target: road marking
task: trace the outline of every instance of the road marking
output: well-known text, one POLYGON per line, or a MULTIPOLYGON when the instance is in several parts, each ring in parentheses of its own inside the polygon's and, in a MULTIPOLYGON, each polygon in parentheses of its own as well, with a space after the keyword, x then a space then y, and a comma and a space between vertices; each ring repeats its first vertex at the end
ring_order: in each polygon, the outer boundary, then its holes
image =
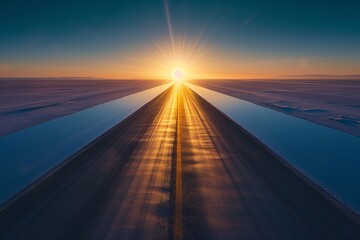
POLYGON ((180 109, 181 93, 181 87, 177 85, 177 139, 176 144, 177 142, 176 151, 176 191, 175 220, 174 239, 177 240, 182 240, 183 238, 183 232, 182 211, 182 180, 181 157, 182 159, 181 150, 181 141, 180 120, 180 113, 181 107, 180 109))

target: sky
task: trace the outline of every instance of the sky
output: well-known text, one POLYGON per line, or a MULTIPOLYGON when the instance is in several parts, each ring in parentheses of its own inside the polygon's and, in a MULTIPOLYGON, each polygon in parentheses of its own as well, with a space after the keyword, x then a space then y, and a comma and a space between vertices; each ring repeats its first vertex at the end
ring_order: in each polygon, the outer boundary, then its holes
POLYGON ((318 74, 337 75, 360 74, 360 1, 311 1, 205 0, 186 0, 182 1, 172 0, 85 1, 3 0, 0 9, 0 77, 89 77, 131 79, 169 78, 173 68, 180 67, 184 70, 187 78, 269 78, 287 75, 318 74))

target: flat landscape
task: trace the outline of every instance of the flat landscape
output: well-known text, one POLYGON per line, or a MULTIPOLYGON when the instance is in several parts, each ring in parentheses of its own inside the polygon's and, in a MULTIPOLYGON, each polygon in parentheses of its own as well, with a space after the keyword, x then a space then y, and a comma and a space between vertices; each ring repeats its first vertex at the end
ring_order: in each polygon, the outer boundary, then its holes
POLYGON ((308 120, 318 124, 337 129, 353 135, 360 136, 360 80, 294 80, 200 80, 192 81, 194 84, 238 98, 294 116, 308 120))
POLYGON ((360 240, 360 13, 360 1, 324 0, 303 1, 257 0, 210 0, 204 1, 184 0, 62 1, 28 0, 24 1, 2 1, 0 9, 0 240, 216 240, 360 240))
POLYGON ((360 239, 360 226, 358 217, 327 194, 315 187, 293 168, 283 164, 283 160, 195 93, 183 85, 174 85, 95 141, 69 159, 65 165, 55 171, 50 172, 45 179, 33 185, 20 197, 7 204, 0 212, 0 239, 6 239, 360 239))
POLYGON ((58 78, 16 79, 0 79, 0 136, 4 135, 38 124, 100 104, 138 92, 164 83, 164 81, 148 80, 122 80, 58 78))

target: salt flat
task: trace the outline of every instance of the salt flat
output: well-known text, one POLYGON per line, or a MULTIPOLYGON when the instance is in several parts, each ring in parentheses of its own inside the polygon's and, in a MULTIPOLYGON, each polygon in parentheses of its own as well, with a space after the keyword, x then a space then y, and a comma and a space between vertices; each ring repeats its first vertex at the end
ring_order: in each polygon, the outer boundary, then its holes
POLYGON ((50 173, 0 210, 0 239, 7 239, 275 239, 298 240, 323 239, 349 239, 359 240, 360 226, 357 215, 340 205, 333 199, 306 179, 242 128, 186 86, 173 85, 69 159, 65 164, 50 173))
POLYGON ((151 80, 118 80, 66 78, 39 78, 37 79, 0 79, 0 87, 1 91, 0 98, 0 136, 4 135, 69 114, 109 101, 129 95, 164 83, 163 81, 151 80))
POLYGON ((241 99, 304 119, 329 127, 334 128, 360 137, 360 80, 197 80, 192 83, 241 99))

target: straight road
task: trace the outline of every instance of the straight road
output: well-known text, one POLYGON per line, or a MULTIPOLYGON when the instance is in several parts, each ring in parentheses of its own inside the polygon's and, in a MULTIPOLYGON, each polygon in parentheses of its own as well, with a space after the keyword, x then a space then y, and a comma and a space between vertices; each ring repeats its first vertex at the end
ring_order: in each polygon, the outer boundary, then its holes
POLYGON ((36 184, 16 200, 0 211, 0 239, 360 239, 360 228, 358 220, 350 211, 333 201, 311 183, 250 135, 184 85, 176 84, 111 130, 36 184))

